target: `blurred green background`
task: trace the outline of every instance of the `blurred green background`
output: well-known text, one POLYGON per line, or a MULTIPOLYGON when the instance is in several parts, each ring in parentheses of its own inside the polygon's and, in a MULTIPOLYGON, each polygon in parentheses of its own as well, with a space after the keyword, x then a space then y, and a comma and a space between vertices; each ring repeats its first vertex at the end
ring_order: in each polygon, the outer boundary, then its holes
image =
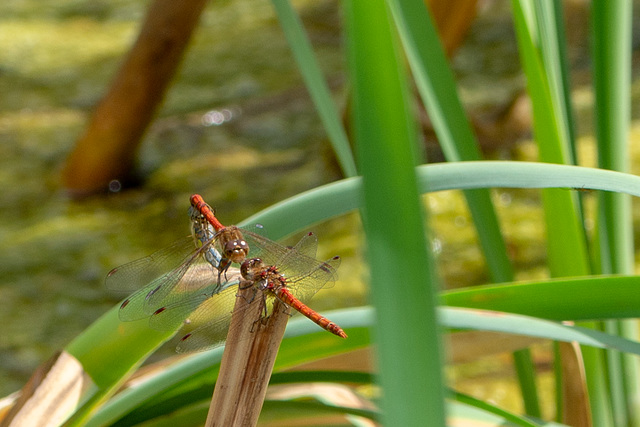
MULTIPOLYGON (((60 187, 60 172, 66 158, 136 36, 149 2, 64 0, 56 1, 10 0, 0 4, 0 238, 0 397, 21 387, 38 364, 42 363, 120 299, 104 290, 104 277, 111 268, 162 248, 188 233, 188 196, 198 191, 217 211, 224 224, 232 224, 269 205, 300 192, 340 178, 322 126, 302 82, 269 0, 216 1, 208 4, 180 70, 142 144, 138 166, 142 187, 80 201, 69 200, 60 187), (220 112, 229 119, 220 125, 211 125, 211 118, 220 112)), ((528 140, 528 109, 522 94, 524 84, 507 1, 484 1, 470 32, 452 60, 462 98, 471 113, 488 157, 536 160, 535 148, 528 140)), ((487 275, 464 202, 457 193, 437 193, 427 199, 434 229, 433 244, 446 285, 452 287, 486 282, 487 275)), ((538 191, 512 190, 494 192, 512 258, 521 278, 544 276, 545 249, 538 191)), ((330 292, 320 292, 314 307, 320 309, 365 304, 358 217, 351 215, 314 228, 321 240, 321 255, 343 255, 339 281, 330 292)), ((293 1, 302 18, 339 106, 344 106, 348 88, 345 78, 339 1, 293 1)), ((591 132, 588 49, 585 5, 574 1, 568 29, 579 135, 591 132)), ((425 121, 425 145, 432 161, 440 158, 425 121)), ((593 156, 590 141, 581 143, 581 163, 591 166, 593 156)), ((634 117, 638 116, 639 85, 634 83, 634 117)), ((634 81, 639 57, 637 49, 634 53, 634 81)), ((640 34, 635 35, 634 47, 640 43, 640 34)))

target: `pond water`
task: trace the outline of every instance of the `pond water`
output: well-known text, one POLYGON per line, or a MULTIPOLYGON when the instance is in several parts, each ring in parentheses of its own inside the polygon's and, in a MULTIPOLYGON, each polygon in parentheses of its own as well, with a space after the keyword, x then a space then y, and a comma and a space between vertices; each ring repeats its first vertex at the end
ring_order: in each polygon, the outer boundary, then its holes
MULTIPOLYGON (((306 92, 270 4, 267 0, 219 1, 208 5, 177 77, 141 146, 138 168, 144 184, 138 188, 80 201, 69 200, 60 187, 60 169, 134 38, 148 4, 129 0, 83 2, 76 0, 42 1, 20 0, 0 4, 0 150, 0 302, 0 397, 21 387, 37 365, 43 362, 118 302, 119 297, 107 294, 103 278, 111 268, 158 250, 188 233, 188 195, 198 192, 215 207, 224 223, 234 223, 273 203, 340 177, 320 122, 306 92), (231 119, 215 126, 211 120, 227 109, 231 119)), ((481 17, 455 60, 465 99, 478 109, 503 104, 523 88, 524 82, 517 68, 498 66, 494 49, 517 63, 516 43, 501 35, 511 34, 511 24, 500 15, 493 22, 481 17), (495 64, 479 77, 476 68, 495 64)), ((458 194, 440 193, 428 198, 444 282, 455 287, 488 280, 464 203, 458 194)), ((314 228, 320 237, 322 255, 341 254, 344 259, 335 291, 317 297, 317 309, 365 304, 366 299, 360 255, 357 216, 351 215, 314 228)), ((517 264, 527 267, 521 278, 544 274, 544 247, 538 194, 532 190, 495 193, 517 264)), ((345 85, 338 1, 299 1, 294 4, 300 10, 326 76, 335 91, 337 103, 342 104, 345 85)), ((503 147, 492 155, 533 158, 529 144, 519 148, 503 147)))
MULTIPOLYGON (((94 105, 98 102, 135 37, 149 2, 119 1, 82 2, 73 0, 60 2, 10 1, 0 6, 0 138, 0 181, 2 188, 0 216, 0 325, 0 397, 21 387, 37 365, 42 363, 121 299, 104 291, 104 276, 113 267, 148 254, 190 233, 187 214, 189 194, 199 192, 216 207, 224 223, 233 223, 277 201, 340 177, 319 121, 305 91, 269 1, 213 2, 205 11, 177 77, 141 146, 138 169, 144 185, 135 189, 79 201, 69 200, 60 187, 60 172, 68 153, 84 128, 94 105), (227 109, 232 115, 221 125, 213 124, 211 118, 227 109)), ((328 80, 337 88, 343 84, 341 40, 337 2, 298 2, 328 80)), ((343 238, 346 227, 357 227, 356 216, 318 228, 322 253, 345 253, 355 260, 352 239, 343 238)), ((323 304, 320 295, 318 308, 364 304, 363 290, 357 267, 345 263, 359 284, 323 304)))

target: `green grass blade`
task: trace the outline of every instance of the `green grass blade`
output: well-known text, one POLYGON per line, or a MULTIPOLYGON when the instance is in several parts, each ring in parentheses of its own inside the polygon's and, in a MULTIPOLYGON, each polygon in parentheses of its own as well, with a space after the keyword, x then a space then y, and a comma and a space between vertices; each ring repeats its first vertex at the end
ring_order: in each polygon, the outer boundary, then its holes
POLYGON ((389 4, 403 44, 417 86, 439 139, 440 144, 448 161, 475 160, 482 159, 478 145, 457 94, 457 88, 431 17, 427 8, 423 2, 408 2, 389 0, 389 4))
POLYGON ((640 317, 640 294, 637 290, 640 283, 640 276, 592 276, 566 279, 557 279, 540 282, 530 282, 511 284, 487 285, 443 293, 444 304, 460 307, 475 308, 524 314, 530 316, 556 320, 570 320, 615 319, 640 317))
MULTIPOLYGON (((629 170, 629 153, 627 139, 630 115, 631 26, 631 4, 627 2, 595 2, 592 12, 592 27, 596 134, 598 150, 598 163, 600 167, 625 172, 629 170)), ((629 274, 633 272, 634 266, 633 234, 630 197, 624 194, 600 193, 597 222, 600 270, 605 273, 629 274)), ((639 368, 637 359, 627 357, 610 351, 607 358, 609 365, 610 392, 614 414, 615 425, 640 425, 640 411, 636 403, 640 395, 640 385, 638 381, 639 368)), ((621 330, 628 337, 638 337, 637 321, 607 323, 608 330, 621 330)))
POLYGON ((85 394, 85 400, 82 405, 73 415, 68 425, 84 425, 87 418, 94 409, 98 405, 112 393, 150 355, 161 345, 172 336, 173 332, 161 332, 149 329, 147 319, 134 322, 121 322, 118 318, 119 305, 101 317, 67 346, 66 350, 80 361, 86 373, 90 375, 96 386, 85 394))
MULTIPOLYGON (((277 416, 271 417, 271 421, 281 421, 284 425, 288 425, 287 420, 292 415, 302 415, 307 418, 314 415, 319 417, 334 414, 349 414, 354 416, 363 417, 370 420, 376 420, 380 415, 376 410, 362 409, 358 409, 346 406, 329 405, 324 403, 309 401, 277 400, 265 400, 263 411, 267 416, 270 411, 277 416)), ((311 422, 316 421, 313 417, 311 422)))
MULTIPOLYGON (((554 161, 570 164, 577 164, 573 142, 570 138, 570 97, 566 97, 569 92, 565 85, 569 83, 567 74, 563 72, 562 58, 560 54, 562 41, 557 37, 560 31, 562 16, 555 15, 558 9, 552 2, 534 2, 534 13, 532 17, 537 25, 537 33, 539 41, 540 57, 532 60, 540 59, 543 75, 539 77, 542 85, 546 84, 553 108, 551 113, 555 115, 558 135, 558 141, 566 150, 563 158, 554 161)), ((538 145, 552 143, 549 139, 547 142, 538 141, 538 145)), ((537 67, 530 70, 540 70, 537 67)), ((529 52, 527 48, 524 52, 529 52)))
POLYGON ((346 14, 350 75, 353 87, 353 118, 360 170, 363 176, 363 222, 367 243, 368 261, 371 273, 371 293, 378 320, 376 331, 381 384, 383 389, 383 418, 399 426, 445 425, 439 335, 435 315, 435 292, 437 288, 429 255, 415 174, 417 142, 417 129, 409 112, 407 88, 388 11, 384 2, 362 2, 348 1, 346 14), (389 284, 402 283, 402 292, 389 284))
MULTIPOLYGON (((528 89, 531 98, 534 117, 534 134, 539 147, 541 161, 556 163, 572 163, 566 127, 562 120, 563 116, 556 100, 558 99, 557 88, 550 84, 543 60, 540 44, 544 42, 551 44, 551 40, 541 39, 537 30, 539 19, 530 8, 531 4, 525 1, 512 1, 521 59, 527 77, 528 89)), ((549 267, 552 275, 556 277, 576 275, 590 273, 584 233, 580 220, 579 210, 576 205, 576 195, 556 190, 548 190, 543 193, 547 231, 549 267)))
MULTIPOLYGON (((426 4, 421 1, 406 1, 390 0, 389 3, 402 39, 416 85, 429 114, 445 156, 448 161, 479 160, 481 155, 477 142, 458 96, 454 79, 426 4)), ((505 282, 513 280, 513 269, 488 190, 468 190, 464 192, 476 229, 483 254, 486 260, 490 276, 494 282, 505 282)), ((540 416, 536 385, 529 351, 525 349, 513 354, 521 388, 526 391, 522 393, 527 414, 540 416)))
MULTIPOLYGON (((529 0, 512 0, 513 14, 521 60, 527 79, 527 84, 532 106, 534 121, 534 134, 539 150, 540 160, 546 162, 571 164, 575 162, 569 138, 568 125, 562 104, 570 101, 561 99, 566 92, 559 87, 562 81, 559 76, 558 54, 556 32, 550 27, 555 20, 555 10, 550 2, 533 2, 529 0)), ((563 193, 557 190, 543 190, 543 202, 546 228, 548 263, 550 272, 553 277, 584 275, 589 274, 591 270, 581 212, 577 195, 563 193)), ((609 425, 608 413, 609 407, 602 390, 593 386, 603 382, 603 369, 598 360, 600 356, 595 350, 586 347, 583 351, 589 396, 595 424, 605 426, 609 425)))
MULTIPOLYGON (((500 409, 496 407, 483 408, 480 406, 471 405, 465 402, 449 401, 447 408, 447 413, 450 418, 462 425, 479 426, 486 426, 517 427, 522 425, 515 422, 513 418, 509 416, 506 417, 498 415, 500 409)), ((545 427, 567 427, 563 424, 541 421, 533 424, 534 426, 545 427)), ((530 424, 523 424, 529 427, 530 424)))
POLYGON ((138 365, 160 345, 172 336, 174 332, 159 332, 149 328, 147 319, 133 322, 121 322, 118 318, 118 305, 105 314, 66 347, 67 351, 82 362, 84 370, 90 375, 98 387, 106 387, 115 383, 138 365), (119 358, 110 358, 116 353, 122 353, 119 358), (104 363, 109 360, 109 369, 104 369, 104 363))
POLYGON ((281 25, 310 94, 326 130, 344 174, 348 177, 356 176, 357 172, 350 145, 329 89, 323 77, 318 63, 314 55, 311 44, 303 28, 301 21, 288 0, 271 0, 280 20, 281 25))
POLYGON ((577 164, 577 155, 575 131, 575 123, 571 99, 571 88, 569 78, 570 73, 567 48, 567 38, 564 24, 565 20, 563 12, 563 4, 560 2, 552 2, 553 10, 548 11, 553 19, 549 26, 554 30, 552 36, 555 40, 557 55, 558 80, 556 85, 561 112, 563 120, 566 124, 566 130, 571 150, 572 157, 577 164))
MULTIPOLYGON (((426 107, 444 153, 448 161, 468 161, 481 159, 481 154, 476 140, 459 99, 454 79, 430 16, 424 2, 416 1, 411 2, 394 0, 389 1, 419 92, 426 107)), ((464 191, 475 224, 490 274, 495 282, 509 281, 513 280, 513 271, 488 191, 464 191)))
MULTIPOLYGON (((87 425, 94 426, 112 423, 124 417, 141 421, 170 415, 200 401, 205 402, 210 398, 222 355, 222 348, 195 355, 175 362, 159 373, 140 382, 118 395, 96 413, 87 425)), ((323 381, 365 384, 372 382, 372 374, 356 372, 293 371, 287 372, 280 371, 311 361, 336 354, 344 353, 372 345, 366 328, 375 326, 374 311, 369 306, 326 313, 331 319, 344 326, 350 335, 349 340, 341 341, 322 331, 306 319, 300 317, 293 319, 288 326, 271 384, 280 384, 296 382, 323 381)), ((451 307, 438 308, 438 322, 444 327, 456 330, 478 330, 508 333, 568 342, 576 341, 582 344, 599 348, 613 348, 623 352, 640 354, 640 343, 589 329, 567 325, 547 320, 514 314, 473 310, 451 307)))
MULTIPOLYGON (((157 416, 171 412, 186 404, 185 399, 210 399, 222 356, 223 348, 218 348, 211 351, 195 354, 174 363, 158 374, 123 391, 98 410, 85 426, 92 427, 111 424, 126 415, 141 408, 146 412, 149 405, 155 407, 148 411, 149 416, 157 416), (162 411, 157 407, 158 402, 164 402, 162 411)), ((369 329, 373 322, 372 310, 365 308, 334 311, 326 314, 348 331, 349 339, 341 340, 320 329, 303 317, 294 318, 289 324, 274 367, 275 372, 312 361, 362 348, 370 344, 369 329)))
POLYGON ((609 348, 636 355, 640 355, 640 343, 635 341, 583 327, 569 325, 539 318, 516 314, 509 314, 504 312, 482 311, 475 309, 466 309, 451 307, 440 307, 439 312, 439 319, 442 325, 455 330, 474 330, 498 332, 521 335, 558 341, 570 342, 575 341, 581 344, 599 348, 609 348))
POLYGON ((535 423, 518 415, 500 408, 487 402, 477 399, 465 394, 457 392, 453 392, 453 397, 457 402, 468 405, 500 417, 506 422, 512 423, 510 425, 525 427, 539 427, 543 424, 535 423))

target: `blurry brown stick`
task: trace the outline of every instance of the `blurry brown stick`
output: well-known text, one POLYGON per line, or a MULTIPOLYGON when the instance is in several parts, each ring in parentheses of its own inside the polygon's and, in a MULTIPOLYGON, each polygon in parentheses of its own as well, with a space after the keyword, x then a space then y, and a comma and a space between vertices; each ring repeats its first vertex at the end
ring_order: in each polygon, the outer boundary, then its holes
MULTIPOLYGON (((79 139, 64 168, 62 175, 62 184, 71 195, 82 196, 107 190, 112 181, 118 181, 116 187, 131 180, 135 156, 140 142, 180 62, 191 35, 207 0, 174 1, 170 0, 154 0, 150 7, 138 38, 125 60, 107 93, 97 107, 83 136, 79 139)), ((449 57, 458 46, 467 32, 475 16, 477 0, 462 0, 455 2, 444 0, 425 0, 429 5, 449 57)))
POLYGON ((173 0, 155 0, 151 5, 137 40, 126 58, 109 90, 97 107, 85 133, 78 141, 65 166, 62 177, 65 188, 73 195, 79 196, 107 190, 110 182, 114 180, 125 181, 129 179, 138 145, 180 62, 191 35, 206 4, 206 0, 177 1, 173 0))
POLYGON ((455 1, 445 0, 427 0, 426 3, 429 7, 434 21, 437 27, 440 39, 447 55, 449 59, 461 44, 475 18, 477 11, 477 0, 459 0, 455 1))
POLYGON ((205 425, 225 427, 236 426, 255 426, 262 407, 268 384, 289 315, 289 309, 275 298, 273 312, 264 323, 260 321, 264 308, 264 300, 260 294, 254 296, 255 289, 253 286, 239 291, 232 317, 230 330, 235 325, 241 325, 239 332, 227 337, 226 346, 208 415, 205 425))
POLYGON ((571 426, 589 427, 593 426, 589 397, 582 353, 579 344, 575 342, 559 342, 558 344, 562 373, 562 423, 571 426))

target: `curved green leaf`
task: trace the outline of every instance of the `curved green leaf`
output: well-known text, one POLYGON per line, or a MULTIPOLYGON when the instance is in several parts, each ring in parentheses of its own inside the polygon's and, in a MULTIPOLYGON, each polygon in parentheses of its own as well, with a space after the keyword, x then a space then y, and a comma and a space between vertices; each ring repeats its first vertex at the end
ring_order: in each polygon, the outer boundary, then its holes
MULTIPOLYGON (((210 399, 222 354, 222 348, 182 358, 161 372, 127 389, 113 398, 87 423, 88 427, 113 423, 127 414, 137 412, 136 419, 146 419, 172 413, 186 405, 199 401, 205 402, 210 399)), ((278 357, 272 380, 274 384, 311 381, 324 381, 362 383, 373 381, 370 374, 355 372, 280 372, 284 369, 332 355, 344 353, 370 345, 369 328, 376 326, 373 310, 368 307, 335 311, 326 314, 343 326, 349 334, 349 340, 338 340, 304 318, 293 319, 288 326, 278 357)), ((455 330, 477 330, 509 333, 560 341, 572 341, 599 348, 609 348, 628 353, 640 355, 640 343, 594 330, 521 315, 449 307, 439 308, 439 320, 442 326, 455 330)))
POLYGON ((447 305, 500 311, 523 314, 540 318, 558 320, 577 320, 616 319, 634 317, 640 317, 640 276, 587 276, 578 278, 547 280, 549 281, 493 285, 482 286, 444 293, 443 300, 447 305))
MULTIPOLYGON (((587 188, 615 191, 640 196, 640 177, 611 171, 562 165, 520 162, 484 162, 462 162, 421 166, 417 168, 420 190, 424 192, 457 189, 500 187, 521 188, 563 187, 580 189, 587 188)), ((81 362, 98 387, 91 390, 87 396, 90 400, 83 409, 88 411, 109 393, 161 344, 170 338, 170 334, 150 330, 145 321, 120 323, 116 307, 98 320, 68 346, 67 350, 81 362)), ((348 212, 359 207, 360 178, 351 178, 311 190, 275 205, 248 219, 243 223, 261 222, 275 239, 306 228, 319 221, 348 212)), ((586 300, 586 287, 567 292, 566 298, 576 298, 579 290, 586 300)), ((625 304, 611 307, 610 314, 623 313, 617 316, 627 316, 619 309, 625 304)), ((626 304, 632 299, 619 295, 617 300, 626 304)), ((537 295, 531 295, 523 301, 530 303, 536 300, 537 295)), ((592 298, 593 305, 602 303, 605 299, 592 298)), ((630 285, 626 290, 632 293, 630 285)), ((628 312, 638 313, 630 308, 628 312)), ((477 308, 493 308, 486 306, 477 308)))
MULTIPOLYGON (((422 193, 461 189, 492 188, 562 188, 579 190, 592 189, 625 193, 640 197, 640 177, 634 175, 599 169, 565 165, 528 162, 500 161, 474 161, 423 165, 416 168, 419 189, 422 193)), ((270 238, 278 239, 299 230, 305 229, 316 223, 351 211, 360 207, 360 178, 350 178, 313 189, 273 205, 246 219, 241 224, 262 223, 270 238)))

